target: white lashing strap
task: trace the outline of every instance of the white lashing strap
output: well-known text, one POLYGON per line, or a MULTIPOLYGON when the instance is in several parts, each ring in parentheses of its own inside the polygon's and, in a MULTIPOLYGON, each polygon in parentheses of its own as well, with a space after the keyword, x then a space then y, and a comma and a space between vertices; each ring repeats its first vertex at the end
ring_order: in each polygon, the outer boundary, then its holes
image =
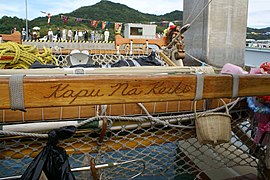
POLYGON ((194 100, 197 101, 197 100, 201 100, 203 96, 203 92, 204 80, 204 76, 201 74, 196 74, 196 92, 194 100))
POLYGON ((138 62, 138 61, 131 59, 133 60, 131 60, 136 67, 141 66, 138 62))
POLYGON ((239 75, 235 74, 231 74, 232 78, 233 78, 232 81, 233 82, 232 89, 232 98, 237 98, 238 97, 239 85, 239 75))
POLYGON ((23 79, 25 75, 19 74, 14 74, 16 75, 12 75, 9 79, 9 84, 10 102, 10 106, 11 110, 18 110, 25 111, 24 102, 23 83, 23 79))

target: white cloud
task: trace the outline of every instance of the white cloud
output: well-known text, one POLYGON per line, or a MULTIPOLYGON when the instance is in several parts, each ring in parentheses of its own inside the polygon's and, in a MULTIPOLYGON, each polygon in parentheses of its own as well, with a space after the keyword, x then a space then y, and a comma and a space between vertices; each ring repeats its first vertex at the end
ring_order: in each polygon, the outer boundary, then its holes
POLYGON ((248 27, 259 28, 270 27, 270 10, 265 10, 258 12, 254 12, 250 13, 250 14, 248 18, 248 27))
POLYGON ((90 6, 95 4, 100 1, 98 0, 94 0, 89 1, 83 0, 59 1, 60 0, 51 2, 51 6, 49 10, 51 11, 51 13, 55 15, 56 14, 65 13, 69 13, 83 6, 90 6))
POLYGON ((248 12, 249 10, 248 23, 248 27, 261 28, 266 27, 270 27, 270 11, 269 9, 270 5, 270 1, 268 0, 249 0, 249 7, 248 12))
POLYGON ((154 0, 156 1, 150 0, 145 0, 137 2, 139 1, 137 0, 128 0, 124 1, 120 0, 112 0, 115 2, 119 3, 123 3, 132 8, 144 13, 155 14, 160 15, 171 12, 175 10, 183 10, 183 0, 166 0, 168 1, 160 0, 154 0))
MULTIPOLYGON (((23 13, 22 15, 22 8, 20 4, 15 3, 11 3, 11 5, 4 5, 7 3, 0 2, 0 17, 5 16, 3 15, 14 17, 12 16, 22 17, 23 13)), ((25 11, 23 11, 24 13, 24 18, 25 16, 25 11)))

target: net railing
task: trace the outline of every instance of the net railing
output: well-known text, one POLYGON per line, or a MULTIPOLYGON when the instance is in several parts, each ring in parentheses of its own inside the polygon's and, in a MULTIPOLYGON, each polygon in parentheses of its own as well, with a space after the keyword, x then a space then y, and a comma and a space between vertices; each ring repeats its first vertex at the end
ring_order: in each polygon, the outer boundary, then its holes
MULTIPOLYGON (((169 123, 162 123, 145 118, 148 115, 108 116, 100 113, 96 120, 99 120, 99 125, 90 129, 79 129, 76 134, 72 138, 62 141, 59 145, 66 150, 69 155, 69 161, 77 179, 93 179, 93 172, 101 179, 127 179, 138 176, 137 178, 146 179, 152 178, 167 179, 202 179, 206 176, 217 179, 218 173, 211 174, 210 172, 220 172, 221 169, 225 169, 237 167, 243 167, 248 168, 252 171, 256 170, 258 163, 258 158, 255 154, 255 146, 252 140, 252 127, 249 116, 249 110, 238 105, 231 112, 233 118, 232 125, 232 138, 230 142, 214 146, 212 145, 202 145, 197 141, 194 125, 194 116, 187 116, 193 112, 175 113, 153 114, 153 117, 169 123), (91 171, 89 166, 96 166, 96 171, 91 171), (81 167, 89 167, 85 169, 81 167)), ((47 140, 43 138, 16 136, 1 136, 0 165, 1 169, 0 174, 1 178, 21 175, 26 169, 29 164, 37 154, 46 145, 47 140)))
MULTIPOLYGON (((134 57, 139 58, 137 57, 142 57, 145 55, 138 56, 137 54, 136 56, 130 55, 119 55, 115 54, 111 55, 101 54, 90 54, 89 56, 88 63, 91 64, 97 64, 101 66, 104 66, 116 63, 120 60, 134 59, 134 57)), ((59 65, 63 67, 67 67, 71 65, 70 60, 70 56, 68 55, 57 55, 55 56, 58 61, 59 65)))

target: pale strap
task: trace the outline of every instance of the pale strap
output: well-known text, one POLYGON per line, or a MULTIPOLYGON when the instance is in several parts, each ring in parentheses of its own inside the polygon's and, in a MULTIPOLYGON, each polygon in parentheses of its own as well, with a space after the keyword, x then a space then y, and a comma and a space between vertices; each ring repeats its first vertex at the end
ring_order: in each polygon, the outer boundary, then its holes
POLYGON ((133 64, 137 67, 140 66, 141 66, 138 62, 138 61, 132 59, 133 64))
POLYGON ((204 76, 201 74, 196 74, 196 92, 194 100, 197 101, 197 100, 201 100, 203 96, 203 92, 204 80, 204 76))
POLYGON ((9 84, 10 102, 10 106, 11 110, 18 110, 25 111, 24 103, 23 88, 23 79, 25 75, 19 74, 14 74, 16 75, 12 75, 9 79, 9 84))
POLYGON ((232 78, 233 83, 232 90, 232 98, 237 98, 238 97, 239 85, 239 75, 235 74, 231 74, 231 75, 233 79, 232 78))

